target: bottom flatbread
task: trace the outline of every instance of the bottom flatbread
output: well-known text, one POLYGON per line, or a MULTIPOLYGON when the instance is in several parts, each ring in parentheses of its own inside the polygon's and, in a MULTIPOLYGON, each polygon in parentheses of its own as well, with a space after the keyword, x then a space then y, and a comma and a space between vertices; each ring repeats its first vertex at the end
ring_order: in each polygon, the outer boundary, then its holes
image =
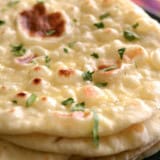
MULTIPOLYGON (((160 142, 158 142, 158 143, 154 145, 154 146, 147 150, 136 159, 137 160, 141 160, 147 157, 149 157, 155 154, 160 151, 160 142)), ((160 160, 160 157, 159 158, 160 160)), ((158 159, 157 158, 157 160, 158 160, 158 159)))
POLYGON ((60 155, 52 153, 48 153, 36 151, 34 151, 27 149, 22 148, 5 141, 1 140, 0 141, 0 160, 40 160, 141 160, 147 156, 151 155, 154 153, 159 151, 160 147, 160 142, 153 142, 150 144, 141 148, 136 149, 131 151, 121 153, 117 155, 109 156, 111 157, 93 158, 83 158, 66 155, 60 155))
POLYGON ((70 158, 70 160, 142 160, 147 157, 148 157, 157 152, 160 150, 160 142, 154 141, 156 142, 153 142, 143 147, 133 150, 120 153, 116 155, 96 158, 90 158, 74 157, 70 158))
POLYGON ((91 138, 87 138, 85 139, 81 138, 73 139, 74 138, 69 139, 61 137, 56 137, 44 135, 37 134, 33 135, 6 136, 1 136, 1 138, 6 140, 23 147, 39 151, 50 152, 61 154, 68 154, 72 155, 73 154, 77 156, 92 157, 107 156, 117 154, 124 151, 131 150, 141 147, 142 147, 153 142, 154 141, 159 141, 160 139, 160 113, 158 112, 155 116, 148 120, 147 120, 143 123, 142 123, 132 126, 126 130, 118 134, 107 137, 101 137, 100 140, 100 144, 98 148, 94 146, 93 142, 91 138))
POLYGON ((2 140, 0 140, 0 160, 68 160, 70 156, 54 154, 47 153, 41 152, 37 152, 25 149, 12 144, 2 140))

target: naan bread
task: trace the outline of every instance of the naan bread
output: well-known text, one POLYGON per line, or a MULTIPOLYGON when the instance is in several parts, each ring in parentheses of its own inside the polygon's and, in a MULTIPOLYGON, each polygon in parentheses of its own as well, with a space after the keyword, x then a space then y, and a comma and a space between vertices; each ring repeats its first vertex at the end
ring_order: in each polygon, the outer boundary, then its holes
POLYGON ((133 160, 147 156, 146 151, 157 151, 160 145, 152 146, 160 141, 160 115, 159 111, 160 95, 160 27, 158 23, 150 18, 144 11, 135 5, 129 0, 49 0, 43 2, 38 0, 29 0, 13 1, 7 0, 5 1, 0 1, 0 56, 0 119, 1 123, 0 128, 0 136, 7 141, 14 143, 12 144, 4 141, 0 141, 0 149, 2 149, 2 159, 5 160, 13 159, 18 160, 70 160, 76 158, 73 156, 88 157, 92 159, 119 160, 133 160), (25 147, 27 149, 12 145, 14 144, 25 147))
MULTIPOLYGON (((3 160, 11 160, 9 159, 16 160, 29 160, 27 159, 34 160, 125 160, 137 160, 137 156, 138 157, 145 151, 149 148, 151 147, 153 148, 157 148, 158 144, 154 145, 156 143, 148 144, 147 146, 130 151, 127 151, 114 156, 99 158, 91 158, 93 159, 86 158, 63 155, 60 155, 52 153, 47 153, 35 151, 33 151, 19 147, 5 141, 1 140, 0 141, 0 159, 3 160)), ((143 158, 141 156, 141 158, 140 160, 143 158)), ((143 156, 144 158, 144 155, 143 156)))
POLYGON ((54 136, 71 137, 91 137, 94 124, 93 110, 96 112, 99 120, 99 129, 98 131, 100 136, 108 136, 119 132, 134 124, 141 122, 149 118, 153 115, 159 104, 160 94, 160 80, 159 68, 160 64, 159 51, 160 31, 158 23, 149 18, 142 10, 128 0, 85 0, 81 1, 77 0, 50 0, 38 4, 36 0, 25 0, 14 3, 7 0, 0 2, 1 9, 0 17, 5 23, 0 28, 1 39, 0 40, 0 51, 1 55, 0 62, 0 120, 2 122, 0 126, 0 133, 12 135, 35 133, 49 134, 54 136), (72 104, 66 105, 61 103, 69 98, 72 104), (85 110, 82 112, 75 112, 78 110, 85 110), (138 27, 133 27, 137 23, 138 27), (46 23, 45 18, 48 19, 46 23))
POLYGON ((10 159, 15 160, 69 160, 69 157, 71 156, 63 155, 53 154, 41 152, 37 152, 29 150, 27 150, 23 148, 13 145, 5 141, 1 140, 0 141, 0 159, 3 160, 12 160, 10 159))
POLYGON ((151 150, 157 146, 158 146, 159 143, 154 142, 150 144, 147 144, 146 146, 132 150, 120 153, 116 155, 103 157, 95 158, 88 158, 76 157, 72 157, 71 160, 143 160, 141 159, 149 157, 149 153, 147 156, 146 152, 147 154, 148 150, 151 150))
POLYGON ((135 160, 141 160, 147 157, 152 156, 160 151, 160 142, 156 144, 152 147, 146 151, 140 156, 139 155, 138 159, 135 160))
POLYGON ((94 147, 93 143, 91 138, 71 138, 55 137, 44 135, 39 135, 37 134, 33 135, 11 136, 1 136, 1 138, 21 146, 39 151, 52 152, 60 154, 78 155, 90 157, 103 156, 113 155, 122 152, 139 148, 148 144, 156 141, 160 141, 160 112, 158 112, 155 116, 148 120, 143 123, 138 124, 134 125, 120 133, 111 136, 105 137, 100 137, 100 143, 98 147, 94 147))

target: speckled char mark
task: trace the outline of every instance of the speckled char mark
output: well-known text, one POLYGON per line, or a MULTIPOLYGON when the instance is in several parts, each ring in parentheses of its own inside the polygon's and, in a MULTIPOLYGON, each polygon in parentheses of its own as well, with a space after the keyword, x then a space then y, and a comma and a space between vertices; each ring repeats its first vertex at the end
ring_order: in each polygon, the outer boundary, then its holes
POLYGON ((22 12, 21 13, 21 20, 22 24, 26 30, 30 33, 30 35, 46 37, 51 37, 53 36, 58 37, 62 35, 65 29, 65 21, 63 17, 60 12, 50 13, 48 14, 44 4, 42 3, 36 3, 31 10, 26 10, 22 12))

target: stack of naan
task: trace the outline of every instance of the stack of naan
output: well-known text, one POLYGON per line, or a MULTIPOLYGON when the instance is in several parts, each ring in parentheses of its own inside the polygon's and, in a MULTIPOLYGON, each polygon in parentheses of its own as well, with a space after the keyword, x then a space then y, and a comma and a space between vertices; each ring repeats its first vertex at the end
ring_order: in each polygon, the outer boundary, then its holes
POLYGON ((48 160, 140 160, 153 154, 160 150, 160 25, 148 16, 144 11, 129 0, 0 0, 0 140, 0 160, 48 160))

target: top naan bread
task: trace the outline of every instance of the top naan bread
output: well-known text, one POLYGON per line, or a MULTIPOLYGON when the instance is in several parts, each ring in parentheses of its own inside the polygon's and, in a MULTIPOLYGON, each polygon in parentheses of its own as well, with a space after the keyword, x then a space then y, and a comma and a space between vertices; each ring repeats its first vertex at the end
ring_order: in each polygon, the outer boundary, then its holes
POLYGON ((1 35, 0 42, 0 119, 1 123, 0 128, 0 133, 11 134, 24 134, 36 132, 65 137, 91 137, 95 120, 95 114, 99 125, 98 132, 100 136, 106 136, 119 132, 133 124, 141 122, 151 117, 157 108, 159 108, 160 90, 160 49, 159 45, 160 39, 160 28, 157 22, 153 20, 141 9, 128 0, 47 0, 43 2, 33 0, 7 1, 0 1, 0 21, 1 19, 0 32, 1 35))

